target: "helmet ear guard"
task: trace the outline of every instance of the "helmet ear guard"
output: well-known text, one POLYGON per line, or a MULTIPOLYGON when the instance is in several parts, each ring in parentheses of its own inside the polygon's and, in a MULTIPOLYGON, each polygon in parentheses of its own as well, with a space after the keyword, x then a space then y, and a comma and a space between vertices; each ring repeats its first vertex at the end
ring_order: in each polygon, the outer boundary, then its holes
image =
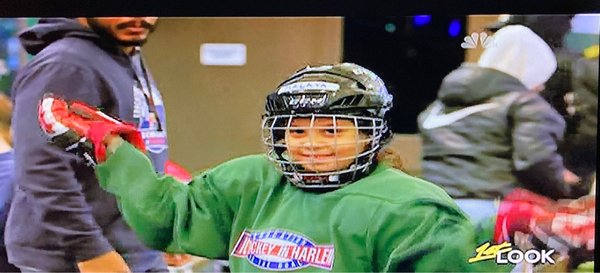
MULTIPOLYGON (((354 182, 370 173, 376 164, 376 153, 391 140, 392 133, 389 127, 389 111, 392 106, 392 96, 388 92, 382 80, 372 72, 358 65, 349 63, 303 68, 279 85, 276 91, 267 96, 262 123, 262 137, 266 150, 267 157, 274 162, 291 183, 298 187, 306 189, 335 189, 354 182), (314 120, 321 118, 334 119, 334 125, 330 129, 337 130, 336 119, 343 119, 352 121, 360 134, 365 136, 364 142, 368 142, 363 151, 359 151, 348 166, 343 168, 325 172, 309 171, 304 166, 309 162, 293 161, 288 152, 288 147, 286 143, 286 131, 290 129, 293 118, 311 118, 311 127, 314 120)), ((336 154, 335 165, 341 160, 336 154)), ((357 147, 361 146, 356 142, 357 147)), ((341 158, 346 160, 350 158, 341 158)))

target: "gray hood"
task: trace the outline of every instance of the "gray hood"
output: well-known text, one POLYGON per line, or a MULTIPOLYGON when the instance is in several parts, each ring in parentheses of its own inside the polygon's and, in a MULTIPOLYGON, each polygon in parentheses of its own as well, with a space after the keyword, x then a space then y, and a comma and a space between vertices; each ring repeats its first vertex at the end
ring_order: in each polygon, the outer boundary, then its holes
POLYGON ((49 45, 56 41, 66 37, 78 37, 94 41, 97 44, 101 45, 105 43, 96 33, 80 24, 74 18, 41 18, 37 24, 25 30, 19 34, 20 41, 25 50, 30 54, 35 55, 49 45))

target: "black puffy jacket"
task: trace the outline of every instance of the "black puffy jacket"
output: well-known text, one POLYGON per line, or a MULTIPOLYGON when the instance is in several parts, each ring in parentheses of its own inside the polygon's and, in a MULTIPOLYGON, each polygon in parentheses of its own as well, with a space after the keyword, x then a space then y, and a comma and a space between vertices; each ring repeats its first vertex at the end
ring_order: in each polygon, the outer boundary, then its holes
POLYGON ((569 189, 563 181, 562 174, 564 169, 562 158, 557 152, 558 143, 562 138, 565 127, 564 120, 539 94, 529 90, 517 79, 498 70, 479 67, 473 64, 464 64, 444 78, 438 94, 438 99, 430 105, 418 117, 419 128, 423 139, 423 174, 425 178, 445 188, 452 197, 492 199, 502 197, 516 187, 524 187, 553 198, 568 197, 569 189))

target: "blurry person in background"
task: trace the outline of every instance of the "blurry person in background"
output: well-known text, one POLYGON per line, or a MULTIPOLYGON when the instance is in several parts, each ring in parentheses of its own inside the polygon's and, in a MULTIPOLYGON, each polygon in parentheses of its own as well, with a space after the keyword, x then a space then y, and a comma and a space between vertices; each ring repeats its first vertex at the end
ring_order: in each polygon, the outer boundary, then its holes
POLYGON ((141 47, 157 24, 157 17, 109 17, 103 18, 45 18, 18 35, 25 50, 35 56, 18 73, 12 87, 15 160, 15 182, 17 186, 8 219, 5 238, 9 261, 25 271, 58 272, 168 272, 161 252, 149 249, 143 245, 123 219, 114 197, 100 188, 90 162, 54 147, 43 134, 37 120, 37 105, 43 94, 49 91, 63 98, 83 101, 135 125, 140 131, 147 145, 147 152, 157 172, 163 173, 168 151, 166 132, 166 118, 161 96, 141 54, 141 47))
POLYGON ((11 132, 11 123, 12 105, 9 98, 1 93, 0 95, 0 235, 2 236, 0 239, 0 272, 17 272, 20 270, 8 262, 4 240, 4 231, 10 205, 14 190, 14 167, 11 132))
POLYGON ((565 154, 565 159, 573 169, 574 173, 586 178, 583 186, 579 187, 575 197, 588 193, 591 189, 591 183, 595 182, 595 178, 597 159, 597 126, 598 104, 598 73, 599 68, 598 45, 591 47, 588 55, 576 61, 573 65, 573 90, 572 103, 569 109, 575 122, 573 130, 567 133, 563 147, 565 154))
POLYGON ((518 187, 523 187, 554 199, 568 197, 570 193, 569 183, 576 183, 580 179, 565 168, 561 157, 557 152, 558 144, 564 133, 564 120, 539 94, 545 83, 556 69, 556 59, 550 47, 537 35, 527 27, 512 24, 501 29, 493 36, 495 44, 485 49, 477 64, 465 63, 444 78, 436 100, 419 115, 418 124, 423 140, 423 177, 441 186, 455 199, 460 207, 477 223, 496 215, 495 201, 518 187))
POLYGON ((565 138, 565 142, 561 149, 567 166, 572 169, 574 173, 583 178, 581 183, 575 188, 574 197, 593 192, 592 185, 595 181, 597 160, 597 126, 598 104, 598 84, 600 40, 600 14, 584 14, 575 16, 572 20, 572 30, 573 40, 579 37, 583 50, 581 56, 572 63, 572 71, 571 76, 572 90, 565 97, 568 115, 567 120, 568 128, 565 138), (588 38, 587 44, 583 43, 584 38, 588 38))
POLYGON ((528 27, 546 41, 552 49, 557 59, 557 69, 546 83, 545 89, 539 94, 544 98, 562 115, 566 122, 565 137, 559 148, 559 152, 564 158, 564 164, 578 176, 582 178, 580 183, 573 185, 571 196, 576 198, 586 194, 590 191, 596 169, 597 101, 597 54, 596 55, 600 30, 600 14, 589 14, 565 15, 555 14, 551 15, 500 15, 498 21, 486 27, 487 30, 494 32, 506 25, 523 25, 528 27), (593 44, 584 45, 589 42, 593 44), (594 67, 594 57, 596 62, 594 67))

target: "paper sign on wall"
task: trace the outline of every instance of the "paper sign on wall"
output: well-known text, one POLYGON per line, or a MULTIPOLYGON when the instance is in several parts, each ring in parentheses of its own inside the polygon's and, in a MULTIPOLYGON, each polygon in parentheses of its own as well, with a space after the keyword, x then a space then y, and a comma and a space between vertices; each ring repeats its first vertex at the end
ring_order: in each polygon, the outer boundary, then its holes
POLYGON ((240 66, 245 65, 246 61, 246 45, 239 43, 206 43, 201 45, 200 50, 200 62, 202 65, 213 66, 240 66))

